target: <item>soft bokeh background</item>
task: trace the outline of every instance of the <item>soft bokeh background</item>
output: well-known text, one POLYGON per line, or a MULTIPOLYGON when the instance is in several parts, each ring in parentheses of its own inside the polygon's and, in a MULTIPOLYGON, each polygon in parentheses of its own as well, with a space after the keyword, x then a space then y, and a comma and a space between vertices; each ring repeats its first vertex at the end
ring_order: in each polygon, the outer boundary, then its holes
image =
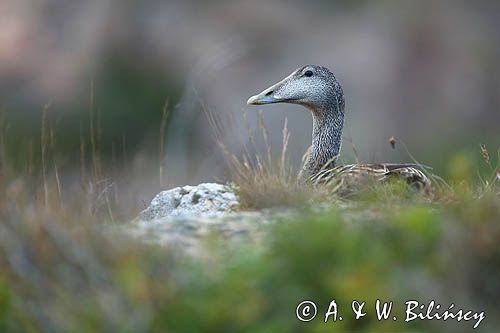
MULTIPOLYGON (((246 112, 251 126, 257 126, 257 109, 245 106, 246 99, 305 63, 322 64, 332 69, 344 87, 347 100, 347 118, 345 138, 352 139, 363 161, 401 161, 410 159, 401 145, 395 151, 389 148, 388 138, 393 136, 405 143, 410 151, 420 162, 434 166, 441 173, 449 167, 446 163, 457 154, 477 154, 479 143, 485 143, 494 149, 499 145, 500 97, 500 5, 497 1, 262 1, 235 1, 153 0, 137 2, 112 0, 58 1, 3 0, 0 5, 0 107, 5 115, 7 156, 23 166, 31 150, 36 161, 42 109, 49 103, 48 116, 54 129, 57 147, 67 158, 61 169, 78 168, 82 136, 89 146, 89 110, 93 111, 100 129, 98 146, 104 160, 147 164, 147 153, 158 154, 158 135, 162 109, 167 100, 169 111, 166 140, 165 186, 210 180, 225 175, 225 166, 203 108, 227 120, 223 139, 237 152, 248 139, 241 115, 246 112)), ((311 121, 309 113, 297 106, 281 105, 264 108, 264 117, 269 127, 273 146, 279 150, 284 119, 288 118, 292 136, 290 147, 294 163, 298 164, 302 154, 310 143, 311 121)), ((352 148, 344 141, 343 156, 345 161, 352 161, 352 148)))
MULTIPOLYGON (((500 247, 499 129, 500 107, 500 2, 492 0, 336 1, 68 0, 0 0, 0 332, 388 332, 471 332, 472 322, 424 321, 404 324, 401 304, 410 299, 435 300, 446 307, 453 302, 458 307, 486 312, 486 319, 477 332, 497 332, 500 318, 500 247), (332 194, 321 199, 336 201, 324 210, 290 201, 284 215, 279 197, 288 188, 286 182, 274 192, 252 191, 264 201, 280 207, 260 215, 273 220, 256 226, 264 235, 256 243, 235 229, 236 239, 223 236, 225 229, 198 240, 207 246, 201 258, 184 257, 174 246, 151 244, 148 236, 129 235, 139 225, 132 220, 161 188, 232 178, 215 134, 238 157, 254 131, 257 145, 248 149, 266 157, 266 142, 260 135, 259 108, 246 106, 246 99, 304 64, 322 64, 332 69, 343 85, 347 100, 347 118, 342 158, 346 163, 356 160, 348 140, 355 144, 361 161, 412 161, 404 145, 417 160, 430 166, 448 182, 431 203, 397 183, 375 186, 362 196, 341 200, 332 194), (347 310, 352 299, 372 301, 379 297, 396 301, 399 321, 376 321, 372 315, 359 322, 350 317, 328 326, 319 319, 303 325, 294 318, 295 306, 303 299, 314 299, 323 310, 333 297, 347 310), (214 131, 209 120, 217 119, 221 132, 214 131), (396 149, 391 148, 387 139, 397 137, 396 149)), ((290 162, 299 168, 301 156, 310 143, 311 117, 299 106, 275 105, 262 108, 273 152, 280 153, 283 123, 288 118, 290 162)), ((183 224, 187 233, 197 229, 194 219, 183 224)), ((160 237, 164 231, 161 222, 150 233, 160 237)), ((283 168, 274 172, 283 180, 283 168)))

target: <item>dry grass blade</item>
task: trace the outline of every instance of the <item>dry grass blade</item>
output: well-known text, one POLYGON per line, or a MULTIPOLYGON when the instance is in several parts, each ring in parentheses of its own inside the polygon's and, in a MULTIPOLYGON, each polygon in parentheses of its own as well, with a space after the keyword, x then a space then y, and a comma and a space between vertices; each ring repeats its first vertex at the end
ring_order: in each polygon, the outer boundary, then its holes
POLYGON ((169 110, 169 101, 167 100, 164 105, 162 112, 162 116, 160 125, 159 134, 159 150, 158 154, 159 158, 159 183, 162 188, 164 185, 164 164, 166 163, 165 152, 165 137, 166 127, 170 113, 169 110))
MULTIPOLYGON (((62 187, 59 172, 57 165, 56 159, 54 157, 53 159, 54 177, 55 177, 57 188, 58 197, 58 201, 61 202, 62 194, 62 187)), ((55 138, 53 130, 51 126, 50 131, 50 147, 53 155, 54 155, 56 150, 55 143, 55 138)))
POLYGON ((6 164, 6 155, 7 157, 6 150, 5 134, 6 128, 5 111, 1 110, 0 111, 0 171, 5 168, 6 164))
POLYGON ((357 148, 353 141, 352 137, 350 136, 344 139, 350 144, 353 153, 356 163, 360 163, 360 160, 357 148))
POLYGON ((80 184, 83 188, 87 182, 86 169, 86 150, 85 141, 83 133, 83 127, 81 123, 80 125, 80 136, 79 140, 80 144, 79 143, 80 153, 80 184))
POLYGON ((482 157, 486 164, 487 164, 491 167, 490 159, 488 150, 487 150, 485 145, 483 144, 481 144, 480 147, 480 152, 482 157))
POLYGON ((41 154, 42 172, 43 186, 44 200, 45 208, 48 208, 49 204, 48 199, 49 201, 49 192, 47 180, 47 172, 46 168, 47 162, 46 163, 47 155, 48 138, 47 131, 47 113, 51 103, 45 105, 42 111, 41 128, 41 135, 40 142, 41 154))
MULTIPOLYGON (((286 117, 285 120, 284 126, 282 132, 282 149, 280 163, 281 161, 280 170, 283 171, 285 167, 286 169, 287 161, 288 161, 287 157, 287 153, 288 145, 290 137, 290 133, 288 129, 288 120, 286 117)), ((285 173, 280 176, 285 177, 285 173)))
POLYGON ((267 149, 267 157, 268 163, 271 163, 272 158, 271 155, 272 154, 271 147, 269 140, 269 136, 267 127, 265 123, 262 110, 259 110, 258 114, 259 124, 259 128, 261 132, 262 136, 264 140, 264 143, 267 149))

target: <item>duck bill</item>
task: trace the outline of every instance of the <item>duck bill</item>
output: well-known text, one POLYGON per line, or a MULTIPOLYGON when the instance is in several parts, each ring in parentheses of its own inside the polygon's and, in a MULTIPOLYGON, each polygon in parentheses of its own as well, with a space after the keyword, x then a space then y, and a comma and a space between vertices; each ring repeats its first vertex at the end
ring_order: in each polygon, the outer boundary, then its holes
POLYGON ((249 98, 247 102, 248 105, 262 105, 269 104, 278 103, 281 101, 277 99, 276 99, 272 96, 267 96, 263 93, 257 95, 255 95, 249 98))
POLYGON ((279 92, 281 88, 293 74, 292 74, 281 81, 266 89, 260 93, 249 98, 247 102, 248 105, 261 105, 279 103, 287 102, 289 100, 279 95, 279 92))

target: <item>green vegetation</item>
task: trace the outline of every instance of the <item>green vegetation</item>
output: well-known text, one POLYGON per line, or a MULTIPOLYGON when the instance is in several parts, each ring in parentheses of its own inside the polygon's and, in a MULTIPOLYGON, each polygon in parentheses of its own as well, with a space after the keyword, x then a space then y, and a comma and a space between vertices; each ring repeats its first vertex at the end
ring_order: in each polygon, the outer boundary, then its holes
MULTIPOLYGON (((492 332, 500 324, 498 302, 500 291, 500 199, 497 159, 483 148, 480 153, 489 172, 477 182, 472 177, 466 160, 455 164, 449 187, 443 187, 433 200, 408 192, 404 184, 398 182, 370 187, 368 191, 350 198, 338 197, 324 210, 309 206, 326 195, 325 189, 300 186, 291 170, 285 170, 286 148, 275 164, 273 155, 256 163, 235 158, 234 180, 239 186, 247 209, 274 206, 299 206, 297 216, 280 218, 263 227, 263 239, 259 242, 248 240, 227 243, 216 235, 207 239, 207 256, 203 258, 188 257, 171 248, 147 244, 109 230, 113 225, 131 218, 141 207, 99 179, 108 177, 119 186, 137 175, 128 167, 113 173, 100 164, 96 155, 85 165, 85 186, 71 188, 58 174, 57 161, 49 143, 40 167, 28 173, 15 170, 2 160, 2 174, 10 176, 0 179, 0 332, 338 332, 470 332, 475 321, 413 321, 405 324, 404 302, 413 299, 428 303, 432 298, 446 308, 452 303, 465 310, 486 311, 486 318, 476 331, 492 332), (296 306, 305 299, 316 301, 319 316, 311 322, 301 323, 295 316, 296 306), (376 299, 395 301, 393 313, 399 320, 378 321, 375 317, 374 303, 376 299), (342 321, 323 323, 324 314, 334 298, 343 317, 342 321), (366 301, 367 316, 356 321, 350 309, 351 300, 366 301)), ((134 195, 133 188, 122 191, 134 195)))
POLYGON ((306 210, 297 218, 277 221, 267 228, 265 239, 260 246, 250 242, 228 245, 223 242, 211 242, 211 257, 207 260, 187 258, 166 248, 141 244, 136 241, 102 233, 102 229, 68 221, 46 221, 43 215, 28 220, 22 206, 3 212, 1 229, 0 322, 3 332, 49 331, 56 326, 67 332, 99 332, 108 331, 131 332, 332 332, 361 331, 469 332, 474 323, 468 322, 404 321, 404 301, 412 299, 427 301, 434 299, 445 306, 454 301, 460 307, 486 311, 487 316, 478 331, 484 331, 498 324, 499 312, 496 295, 500 294, 500 253, 498 248, 500 212, 498 197, 490 194, 481 199, 444 205, 363 203, 347 208, 315 213, 306 210), (295 306, 303 299, 315 300, 321 314, 325 312, 331 299, 335 299, 344 313, 345 320, 323 324, 321 316, 309 323, 301 323, 295 317, 295 306), (395 301, 395 314, 400 320, 377 321, 373 311, 364 319, 356 321, 349 309, 351 300, 367 301, 370 309, 377 298, 395 301))

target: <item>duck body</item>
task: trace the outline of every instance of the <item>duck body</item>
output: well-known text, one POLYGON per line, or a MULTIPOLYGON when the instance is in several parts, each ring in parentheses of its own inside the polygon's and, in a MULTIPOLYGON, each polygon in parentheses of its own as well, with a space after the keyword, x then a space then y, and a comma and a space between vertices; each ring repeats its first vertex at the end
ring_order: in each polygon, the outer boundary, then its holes
POLYGON ((381 163, 379 164, 352 164, 330 168, 326 168, 311 176, 311 181, 315 184, 329 183, 333 180, 339 180, 338 185, 341 186, 347 183, 354 182, 367 177, 380 181, 385 181, 393 177, 399 177, 404 179, 414 188, 428 192, 431 188, 431 182, 421 169, 419 165, 407 163, 398 164, 396 163, 381 163))
POLYGON ((256 95, 249 98, 247 105, 259 105, 281 103, 299 104, 310 110, 313 118, 312 143, 303 171, 309 174, 312 181, 316 183, 328 182, 335 178, 345 177, 366 176, 383 181, 393 176, 403 177, 411 184, 421 188, 430 189, 431 183, 428 178, 417 164, 397 164, 391 163, 369 164, 354 164, 342 166, 334 166, 340 153, 344 123, 345 107, 345 99, 342 87, 332 72, 325 67, 314 65, 309 65, 298 68, 287 77, 256 95))

